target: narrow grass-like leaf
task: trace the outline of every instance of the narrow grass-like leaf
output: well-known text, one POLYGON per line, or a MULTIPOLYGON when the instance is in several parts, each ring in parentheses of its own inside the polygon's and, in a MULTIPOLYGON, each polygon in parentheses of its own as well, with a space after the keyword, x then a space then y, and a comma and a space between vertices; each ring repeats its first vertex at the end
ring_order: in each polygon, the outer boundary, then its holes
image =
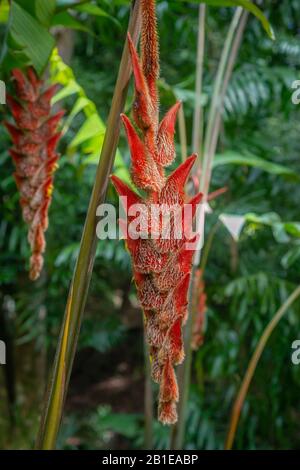
POLYGON ((299 179, 299 175, 291 169, 283 165, 278 164, 268 160, 261 158, 251 154, 241 155, 240 153, 232 151, 228 151, 224 153, 216 155, 213 164, 213 168, 224 165, 241 165, 253 167, 258 168, 265 172, 280 176, 285 176, 296 180, 299 179))
MULTIPOLYGON (((242 7, 246 10, 252 13, 260 22, 270 38, 273 40, 275 39, 275 35, 272 27, 268 20, 260 8, 253 3, 252 1, 248 0, 192 0, 193 3, 204 3, 210 6, 217 7, 242 7)), ((189 1, 187 0, 180 0, 183 1, 189 1)))
POLYGON ((233 406, 228 432, 225 445, 225 449, 228 450, 232 449, 241 412, 251 383, 260 358, 271 335, 279 322, 288 311, 290 307, 300 296, 300 286, 298 286, 279 309, 268 324, 263 332, 252 356, 233 406))

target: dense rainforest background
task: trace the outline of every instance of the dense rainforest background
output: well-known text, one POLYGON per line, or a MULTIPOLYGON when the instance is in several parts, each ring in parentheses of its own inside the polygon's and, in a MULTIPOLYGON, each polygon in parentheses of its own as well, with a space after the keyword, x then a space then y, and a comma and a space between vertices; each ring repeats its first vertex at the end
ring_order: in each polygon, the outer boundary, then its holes
MULTIPOLYGON (((213 170, 210 192, 226 187, 226 191, 210 203, 212 211, 206 219, 204 252, 207 256, 204 278, 207 305, 202 345, 194 351, 184 447, 188 449, 223 449, 233 402, 253 351, 265 327, 278 309, 299 284, 300 250, 300 105, 292 103, 293 84, 300 76, 300 3, 296 0, 263 0, 258 3, 274 29, 276 39, 271 41, 255 16, 249 15, 224 103, 221 132, 213 170), (243 226, 239 236, 230 234, 225 214, 238 217, 243 226)), ((34 283, 28 279, 29 247, 13 174, 14 168, 8 152, 11 142, 5 126, 0 127, 1 208, 0 229, 0 338, 7 344, 7 365, 0 367, 0 447, 5 449, 32 448, 37 432, 43 397, 55 349, 96 170, 127 28, 130 2, 121 0, 101 0, 86 2, 77 8, 70 2, 57 0, 49 30, 58 50, 53 49, 45 74, 49 82, 60 83, 60 88, 52 103, 57 109, 64 108, 63 137, 59 145, 59 168, 56 172, 44 268, 41 278, 34 283)), ((98 240, 96 260, 58 444, 59 449, 115 449, 144 448, 144 368, 143 317, 136 298, 129 257, 121 240, 98 240)), ((293 365, 291 358, 293 341, 300 338, 300 303, 296 300, 273 332, 260 360, 244 405, 235 443, 236 449, 298 449, 300 436, 299 417, 300 366, 293 365)), ((183 101, 189 155, 192 136, 192 118, 196 100, 195 83, 199 2, 159 0, 157 6, 161 58, 160 99, 163 111, 178 99, 183 101)), ((222 48, 235 8, 207 6, 202 102, 205 120, 222 48)), ((2 0, 0 4, 1 77, 10 89, 8 70, 11 66, 7 47, 13 51, 18 38, 17 24, 9 24, 9 2, 2 0)), ((118 174, 128 175, 129 150, 122 130, 116 162, 118 174)), ((168 449, 170 429, 154 421, 153 448, 168 449)), ((16 1, 20 8, 43 25, 32 6, 35 2, 16 1)), ((107 200, 117 205, 117 195, 110 185, 107 200)), ((125 110, 131 108, 133 92, 131 84, 125 110)), ((8 107, 1 105, 1 119, 8 119, 8 107)), ((181 148, 177 131, 178 161, 181 148)))

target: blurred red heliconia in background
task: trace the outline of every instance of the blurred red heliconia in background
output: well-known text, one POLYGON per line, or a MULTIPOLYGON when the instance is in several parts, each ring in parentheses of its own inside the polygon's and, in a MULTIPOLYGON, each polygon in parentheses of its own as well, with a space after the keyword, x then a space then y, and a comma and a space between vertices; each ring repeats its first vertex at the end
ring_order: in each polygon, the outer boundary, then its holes
MULTIPOLYGON (((176 116, 181 103, 176 103, 159 123, 159 102, 156 82, 159 75, 159 60, 155 4, 154 0, 142 0, 142 10, 141 61, 129 35, 128 40, 135 82, 135 98, 133 106, 133 118, 139 134, 129 119, 123 114, 122 118, 131 152, 132 168, 132 179, 137 188, 144 191, 147 196, 143 198, 136 194, 117 177, 112 175, 113 184, 120 196, 127 196, 127 210, 133 203, 142 202, 147 207, 155 204, 167 211, 177 204, 182 211, 185 203, 190 203, 193 216, 203 195, 199 194, 190 200, 185 194, 184 187, 196 158, 195 154, 191 156, 169 176, 165 177, 165 167, 171 165, 175 157, 174 137, 176 116)), ((159 237, 135 240, 127 236, 127 246, 132 258, 134 276, 139 300, 144 312, 146 331, 146 339, 150 348, 153 380, 160 384, 159 401, 159 420, 165 424, 174 424, 177 420, 176 402, 179 398, 178 389, 174 366, 181 363, 184 358, 182 327, 187 317, 188 293, 193 251, 188 246, 189 237, 176 238, 174 234, 176 224, 174 215, 170 215, 170 238, 159 237)))
POLYGON ((12 69, 12 78, 15 90, 14 97, 7 95, 7 101, 16 125, 5 122, 6 127, 12 139, 13 145, 10 153, 16 168, 14 175, 17 186, 20 193, 20 203, 24 220, 28 225, 28 240, 31 248, 30 269, 30 278, 35 281, 40 275, 43 265, 43 255, 46 243, 44 234, 48 226, 48 211, 51 200, 53 188, 53 175, 57 167, 58 154, 56 152, 56 147, 61 135, 57 130, 61 117, 65 112, 61 111, 51 116, 51 101, 56 89, 55 85, 45 89, 43 80, 38 78, 33 68, 28 68, 25 74, 19 69, 12 69))

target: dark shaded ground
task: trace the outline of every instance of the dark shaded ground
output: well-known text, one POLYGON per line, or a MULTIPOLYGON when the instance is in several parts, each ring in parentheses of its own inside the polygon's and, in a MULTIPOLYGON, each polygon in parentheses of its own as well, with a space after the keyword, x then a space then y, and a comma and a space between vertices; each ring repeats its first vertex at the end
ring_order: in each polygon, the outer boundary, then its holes
POLYGON ((109 404, 114 412, 131 412, 138 413, 143 412, 143 399, 144 387, 143 370, 142 339, 141 332, 136 330, 128 332, 126 341, 119 345, 108 353, 103 354, 90 348, 79 351, 75 360, 66 407, 67 412, 74 411, 86 411, 94 408, 100 405, 109 404))
MULTIPOLYGON (((142 330, 138 327, 127 331, 123 341, 111 350, 105 353, 101 353, 91 348, 80 349, 75 359, 66 406, 65 418, 75 414, 84 418, 97 410, 97 408, 105 405, 110 407, 112 413, 143 413, 144 389, 144 367, 142 330)), ((4 382, 4 373, 0 378, 0 438, 1 448, 13 448, 26 449, 33 447, 39 423, 41 403, 43 399, 46 382, 46 377, 41 377, 44 373, 45 368, 40 353, 30 344, 17 348, 17 402, 15 426, 10 428, 7 404, 6 388, 4 382)), ((126 449, 130 444, 126 438, 113 433, 109 445, 111 449, 126 449)), ((75 440, 81 441, 81 435, 75 435, 75 440)), ((93 446, 93 442, 87 443, 93 446)))

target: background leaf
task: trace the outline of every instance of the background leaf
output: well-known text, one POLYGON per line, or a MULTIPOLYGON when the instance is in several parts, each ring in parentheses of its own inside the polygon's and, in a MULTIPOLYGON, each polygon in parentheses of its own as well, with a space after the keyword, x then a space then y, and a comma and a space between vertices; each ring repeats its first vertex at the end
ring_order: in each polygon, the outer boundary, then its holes
POLYGON ((43 71, 48 61, 55 43, 54 40, 46 28, 40 25, 36 20, 14 1, 13 0, 11 7, 12 22, 11 24, 10 33, 13 39, 19 44, 22 49, 22 53, 26 55, 36 70, 39 74, 43 71))
POLYGON ((71 15, 69 12, 65 11, 58 13, 52 18, 51 22, 51 26, 63 26, 67 28, 77 30, 79 31, 90 32, 90 29, 71 15))
POLYGON ((227 151, 222 154, 216 154, 213 164, 213 168, 223 165, 243 165, 257 168, 263 171, 276 175, 285 176, 294 179, 298 180, 300 176, 291 169, 284 166, 261 158, 251 154, 242 155, 236 152, 232 151, 227 151))

